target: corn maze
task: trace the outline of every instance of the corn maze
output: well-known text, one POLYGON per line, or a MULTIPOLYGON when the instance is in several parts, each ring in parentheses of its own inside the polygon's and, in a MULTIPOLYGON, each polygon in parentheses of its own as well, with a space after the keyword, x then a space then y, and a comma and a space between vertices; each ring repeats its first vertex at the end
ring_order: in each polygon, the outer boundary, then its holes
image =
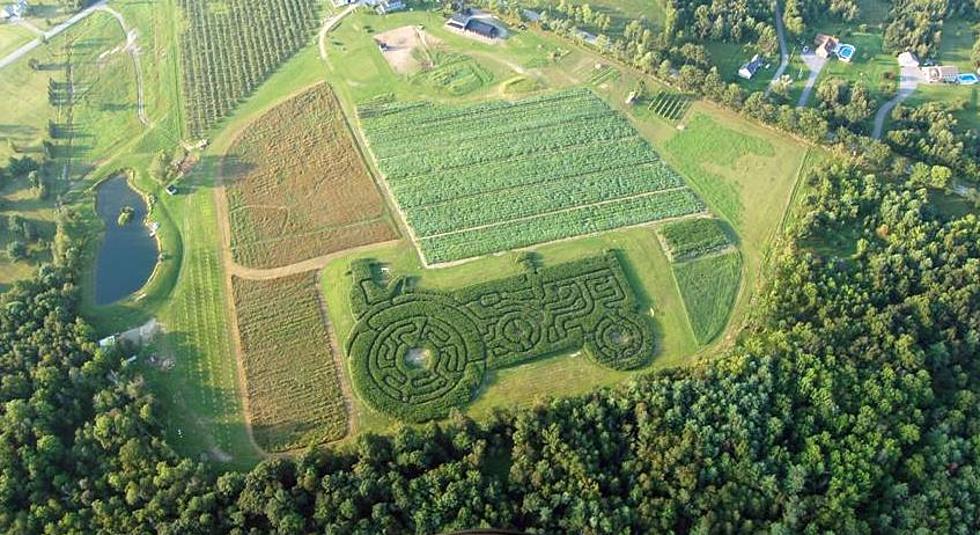
POLYGON ((380 103, 362 106, 359 112, 371 149, 428 265, 442 263, 704 211, 704 204, 625 119, 588 89, 573 89, 532 97, 514 103, 501 101, 462 106, 437 105, 425 102, 380 103))
POLYGON ((685 95, 668 91, 659 91, 651 100, 648 109, 670 122, 678 122, 686 113, 690 106, 690 98, 685 95))
POLYGON ((316 273, 310 272, 278 279, 257 281, 233 278, 234 297, 243 353, 243 367, 253 432, 256 442, 267 451, 285 451, 342 438, 347 432, 347 407, 340 381, 341 370, 336 366, 320 306, 316 273))
POLYGON ((204 0, 178 0, 187 25, 181 36, 181 52, 186 126, 190 134, 200 137, 219 121, 225 117, 280 65, 306 44, 319 24, 321 4, 318 0, 264 0, 257 2, 242 0, 226 0, 219 2, 204 0))
POLYGON ((487 369, 497 369, 523 363, 539 357, 585 349, 590 358, 601 365, 619 370, 633 369, 645 365, 654 352, 652 320, 638 312, 636 298, 617 255, 612 252, 546 268, 530 268, 522 274, 449 292, 428 291, 406 286, 405 280, 381 281, 372 262, 362 260, 351 265, 354 282, 351 295, 352 310, 357 320, 346 346, 354 385, 362 399, 375 409, 403 420, 420 421, 446 416, 453 407, 461 407, 473 398, 487 369))

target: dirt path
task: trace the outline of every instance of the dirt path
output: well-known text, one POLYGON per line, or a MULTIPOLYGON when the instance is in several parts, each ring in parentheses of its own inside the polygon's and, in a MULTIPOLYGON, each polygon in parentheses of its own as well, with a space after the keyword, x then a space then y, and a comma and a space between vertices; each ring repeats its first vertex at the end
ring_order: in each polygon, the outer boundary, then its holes
POLYGON ((877 112, 874 120, 874 124, 872 136, 875 139, 881 139, 883 133, 885 121, 892 110, 900 103, 913 94, 919 84, 922 80, 921 70, 916 67, 901 67, 899 86, 896 96, 884 103, 877 112))
POLYGON ((765 91, 766 97, 771 93, 773 85, 779 82, 788 66, 790 57, 788 47, 786 42, 785 33, 782 17, 782 13, 778 1, 774 1, 774 16, 778 39, 780 47, 780 64, 773 76, 772 81, 765 91))
POLYGON ((813 90, 820 73, 828 61, 826 58, 821 58, 811 51, 810 53, 802 55, 802 59, 809 69, 809 75, 801 95, 797 104, 798 109, 806 106, 813 90))
POLYGON ((140 59, 139 58, 139 48, 137 42, 138 34, 136 30, 128 27, 122 14, 110 7, 103 4, 94 9, 107 13, 115 18, 126 35, 126 43, 124 49, 131 57, 134 67, 136 77, 137 89, 137 115, 140 122, 145 126, 149 126, 149 120, 145 112, 143 79, 140 59))
MULTIPOLYGON (((328 334, 330 348, 335 364, 347 413, 347 432, 344 438, 353 437, 357 430, 357 416, 355 412, 353 388, 350 382, 350 374, 347 369, 341 346, 337 337, 336 331, 331 324, 328 307, 321 291, 317 288, 316 294, 321 314, 322 320, 328 334)), ((317 280, 321 279, 322 272, 318 272, 317 280)))
POLYGON ((345 17, 354 11, 360 4, 359 1, 350 5, 340 13, 333 16, 325 20, 319 32, 318 39, 318 45, 320 58, 325 61, 327 60, 326 42, 326 35, 345 17))

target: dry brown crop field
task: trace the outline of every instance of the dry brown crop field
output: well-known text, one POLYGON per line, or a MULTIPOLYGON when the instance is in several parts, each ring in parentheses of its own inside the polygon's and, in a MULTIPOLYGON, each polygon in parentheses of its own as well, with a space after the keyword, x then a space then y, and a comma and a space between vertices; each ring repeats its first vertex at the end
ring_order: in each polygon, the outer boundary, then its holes
POLYGON ((330 343, 319 300, 315 272, 308 272, 278 279, 259 281, 233 278, 234 295, 243 357, 243 367, 250 420, 254 437, 259 446, 268 451, 279 452, 340 439, 348 432, 348 412, 340 374, 330 343))
POLYGON ((271 268, 283 266, 350 248, 395 238, 397 234, 386 212, 384 202, 357 149, 337 99, 328 85, 321 84, 275 107, 246 128, 227 154, 222 166, 222 173, 226 183, 231 231, 231 245, 235 261, 251 268, 271 268))

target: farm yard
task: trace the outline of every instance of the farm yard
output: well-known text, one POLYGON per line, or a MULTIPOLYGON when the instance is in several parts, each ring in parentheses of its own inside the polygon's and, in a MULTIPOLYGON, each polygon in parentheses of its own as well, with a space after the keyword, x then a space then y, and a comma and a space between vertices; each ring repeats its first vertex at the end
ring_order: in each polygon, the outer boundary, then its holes
POLYGON ((188 26, 181 36, 181 55, 186 108, 186 127, 195 137, 202 137, 221 120, 225 118, 284 62, 308 43, 320 22, 321 2, 317 0, 266 0, 258 3, 241 0, 227 0, 220 2, 204 0, 178 0, 188 26))
POLYGON ((252 431, 258 445, 267 451, 279 452, 340 439, 347 433, 348 417, 339 369, 333 356, 317 290, 315 273, 311 272, 267 281, 233 279, 235 304, 243 354, 244 373, 252 431))
POLYGON ((466 106, 448 106, 422 102, 365 105, 358 109, 371 149, 427 263, 438 264, 616 228, 703 212, 705 206, 625 119, 589 90, 576 89, 536 96, 513 103, 498 101, 466 106))
POLYGON ((283 266, 349 248, 395 238, 396 234, 386 215, 384 202, 371 177, 352 138, 342 111, 330 87, 320 84, 273 108, 246 128, 225 157, 222 174, 226 185, 231 229, 231 246, 236 262, 249 267, 269 268, 283 266))

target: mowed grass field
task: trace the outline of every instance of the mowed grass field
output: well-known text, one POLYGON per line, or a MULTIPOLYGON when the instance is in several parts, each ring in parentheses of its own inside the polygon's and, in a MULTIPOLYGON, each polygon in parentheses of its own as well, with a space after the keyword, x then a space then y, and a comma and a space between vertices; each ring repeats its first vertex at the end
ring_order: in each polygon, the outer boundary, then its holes
POLYGON ((516 102, 496 101, 467 106, 437 106, 424 102, 403 102, 363 106, 358 111, 372 152, 427 264, 439 264, 667 218, 686 216, 703 211, 703 204, 626 120, 590 90, 578 89, 543 94, 516 102))
POLYGON ((320 84, 273 108, 245 129, 226 155, 222 164, 222 173, 227 192, 231 230, 231 246, 236 262, 248 267, 269 268, 288 265, 315 257, 367 244, 394 239, 397 235, 387 214, 384 201, 368 171, 354 142, 339 104, 328 85, 320 84))
POLYGON ((695 336, 699 343, 707 344, 722 332, 727 323, 738 292, 741 275, 741 255, 736 250, 721 254, 713 254, 673 264, 673 272, 695 336))
POLYGON ((257 281, 233 278, 236 312, 243 356, 244 373, 251 425, 256 442, 266 451, 279 452, 341 439, 346 433, 348 421, 344 394, 341 387, 341 372, 334 359, 320 306, 316 273, 309 272, 277 279, 257 281))

